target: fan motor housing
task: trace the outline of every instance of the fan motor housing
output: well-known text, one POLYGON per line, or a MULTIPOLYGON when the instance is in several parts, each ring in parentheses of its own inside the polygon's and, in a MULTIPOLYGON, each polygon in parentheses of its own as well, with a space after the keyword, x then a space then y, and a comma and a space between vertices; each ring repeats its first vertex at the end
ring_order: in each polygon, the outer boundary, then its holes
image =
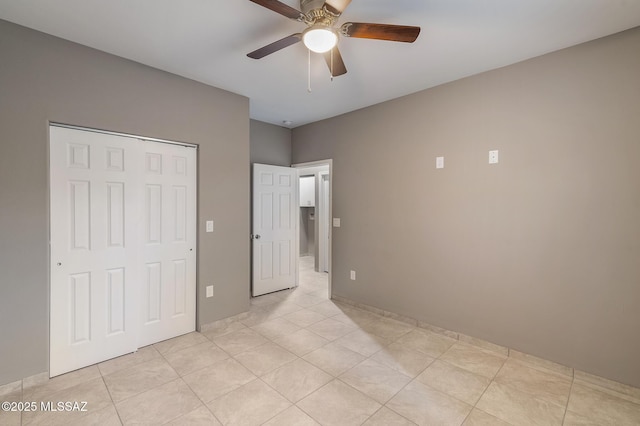
POLYGON ((300 4, 301 10, 305 15, 314 10, 319 9, 321 10, 323 8, 325 1, 323 0, 300 0, 300 4))

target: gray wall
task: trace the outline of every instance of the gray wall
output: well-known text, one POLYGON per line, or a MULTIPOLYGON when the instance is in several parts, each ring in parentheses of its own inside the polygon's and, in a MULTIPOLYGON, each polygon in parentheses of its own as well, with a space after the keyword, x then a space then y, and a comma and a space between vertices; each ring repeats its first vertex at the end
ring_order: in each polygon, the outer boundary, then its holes
POLYGON ((292 133, 290 129, 255 120, 250 120, 250 160, 251 164, 256 163, 288 167, 292 164, 291 159, 291 141, 292 133))
POLYGON ((0 385, 48 370, 48 122, 52 121, 199 144, 199 244, 198 323, 203 324, 247 310, 249 302, 249 102, 246 98, 8 23, 0 20, 0 325, 0 385), (205 235, 203 223, 206 217, 216 220, 216 232, 205 235), (214 298, 204 299, 204 286, 213 283, 216 287, 214 298))
POLYGON ((293 129, 293 162, 333 158, 334 217, 342 218, 342 226, 333 230, 333 294, 338 295, 506 346, 628 384, 640 385, 640 104, 640 28, 465 79, 345 115, 293 129), (500 149, 500 164, 488 166, 488 150, 500 149), (445 170, 435 170, 435 156, 445 156, 445 170), (357 282, 349 281, 349 269, 357 270, 357 282))

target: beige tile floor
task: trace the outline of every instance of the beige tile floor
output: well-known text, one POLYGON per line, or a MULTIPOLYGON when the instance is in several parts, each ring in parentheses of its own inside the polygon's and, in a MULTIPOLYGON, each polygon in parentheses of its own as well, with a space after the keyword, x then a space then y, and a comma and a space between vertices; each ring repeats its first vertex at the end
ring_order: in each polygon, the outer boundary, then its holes
POLYGON ((174 425, 415 425, 640 425, 640 391, 632 389, 621 392, 609 390, 559 370, 548 370, 524 356, 512 357, 366 311, 327 300, 327 275, 315 273, 308 257, 302 261, 300 288, 252 299, 250 312, 233 320, 221 321, 202 333, 193 333, 143 348, 135 353, 67 374, 37 385, 0 386, 0 399, 4 401, 87 401, 88 412, 26 412, 22 413, 0 412, 0 425, 119 425, 123 424, 174 425))

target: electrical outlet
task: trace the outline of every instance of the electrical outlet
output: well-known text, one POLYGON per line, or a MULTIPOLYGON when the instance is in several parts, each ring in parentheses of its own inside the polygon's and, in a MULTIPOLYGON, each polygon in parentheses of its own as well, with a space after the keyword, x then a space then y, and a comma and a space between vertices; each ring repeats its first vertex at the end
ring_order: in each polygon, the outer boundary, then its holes
POLYGON ((350 279, 355 281, 356 279, 356 271, 352 270, 350 272, 350 279))
POLYGON ((213 297, 214 293, 214 286, 212 285, 206 287, 206 297, 208 298, 213 297))
POLYGON ((490 151, 489 152, 489 164, 497 164, 499 161, 499 151, 497 150, 492 150, 490 151))
POLYGON ((206 232, 208 232, 209 233, 214 231, 214 221, 212 220, 207 220, 206 223, 206 232))

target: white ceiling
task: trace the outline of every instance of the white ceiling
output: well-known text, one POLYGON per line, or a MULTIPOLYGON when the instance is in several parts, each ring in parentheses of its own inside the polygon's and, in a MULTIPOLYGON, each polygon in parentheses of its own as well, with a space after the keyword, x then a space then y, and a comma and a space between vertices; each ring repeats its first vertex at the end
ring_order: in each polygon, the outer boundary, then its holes
MULTIPOLYGON (((350 21, 422 26, 418 40, 412 44, 360 39, 341 38, 339 46, 349 73, 331 81, 328 69, 322 56, 314 54, 311 59, 311 94, 307 90, 307 52, 301 42, 257 61, 246 57, 247 53, 304 28, 304 24, 291 20, 246 0, 0 0, 0 18, 249 97, 252 118, 280 125, 286 120, 293 121, 292 127, 334 116, 471 75, 611 34, 640 25, 640 0, 354 0, 341 17, 339 24, 350 21)), ((281 0, 287 4, 299 9, 298 0, 281 0)))

